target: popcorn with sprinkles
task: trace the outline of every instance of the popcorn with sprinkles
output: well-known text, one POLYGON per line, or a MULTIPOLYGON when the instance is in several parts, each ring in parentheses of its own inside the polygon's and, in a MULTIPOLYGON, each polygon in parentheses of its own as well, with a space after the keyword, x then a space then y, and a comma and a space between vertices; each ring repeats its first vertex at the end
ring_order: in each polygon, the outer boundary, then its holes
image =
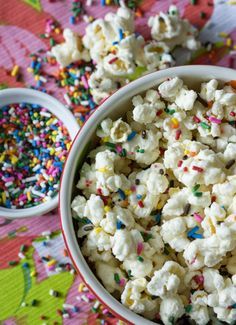
MULTIPOLYGON (((236 319, 235 261, 236 251, 236 180, 235 176, 236 144, 235 115, 230 113, 236 110, 235 93, 229 83, 220 86, 217 80, 213 79, 203 83, 193 90, 186 85, 178 76, 164 81, 155 89, 148 89, 145 94, 138 94, 130 100, 131 109, 123 116, 115 120, 108 118, 102 121, 96 132, 96 146, 92 148, 80 170, 76 194, 73 199, 71 206, 77 229, 77 236, 84 255, 93 266, 95 273, 108 291, 123 303, 126 307, 150 320, 161 320, 165 325, 174 324, 179 320, 185 322, 187 317, 200 325, 217 320, 232 324, 236 319)), ((170 17, 168 21, 173 23, 177 18, 170 17)))

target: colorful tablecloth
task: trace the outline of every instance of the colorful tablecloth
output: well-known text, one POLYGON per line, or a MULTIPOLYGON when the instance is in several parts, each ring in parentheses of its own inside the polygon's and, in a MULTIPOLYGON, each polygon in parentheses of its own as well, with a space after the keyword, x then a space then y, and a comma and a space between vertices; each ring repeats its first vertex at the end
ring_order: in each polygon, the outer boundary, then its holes
MULTIPOLYGON (((95 298, 81 282, 80 277, 75 274, 65 248, 60 230, 59 214, 55 211, 47 215, 34 218, 11 221, 4 219, 0 219, 0 324, 28 324, 32 325, 43 324, 116 324, 120 321, 112 316, 103 306, 98 304, 95 298)), ((40 37, 45 31, 45 20, 50 19, 58 21, 62 28, 69 27, 83 35, 86 24, 82 19, 73 26, 70 22, 72 1, 62 0, 0 0, 0 87, 22 87, 36 84, 32 74, 26 71, 30 63, 30 54, 41 49, 47 51, 50 40, 40 37), (12 77, 9 72, 16 65, 20 66, 20 74, 18 78, 12 77)), ((236 68, 236 1, 201 0, 191 1, 144 0, 139 2, 139 7, 144 15, 136 18, 136 28, 145 38, 149 38, 149 29, 146 23, 148 17, 160 11, 167 11, 170 4, 176 4, 180 11, 182 16, 187 18, 200 29, 200 39, 204 44, 213 43, 213 48, 209 50, 209 46, 202 50, 192 62, 196 64, 212 64, 236 68)), ((106 12, 117 10, 117 5, 103 5, 97 0, 89 7, 85 1, 81 1, 88 16, 103 17, 106 12)), ((47 86, 53 95, 63 101, 63 90, 49 84, 47 86)))

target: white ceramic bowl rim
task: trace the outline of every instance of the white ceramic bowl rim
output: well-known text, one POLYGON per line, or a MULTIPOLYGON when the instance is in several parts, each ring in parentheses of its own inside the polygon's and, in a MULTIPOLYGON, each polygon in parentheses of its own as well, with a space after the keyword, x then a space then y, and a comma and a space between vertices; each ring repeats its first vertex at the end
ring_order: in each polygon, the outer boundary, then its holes
MULTIPOLYGON (((12 88, 8 89, 0 90, 0 107, 14 103, 24 103, 37 104, 44 107, 59 119, 63 122, 68 131, 72 141, 75 137, 79 129, 79 126, 77 122, 72 113, 57 100, 51 96, 42 92, 36 90, 24 88, 12 88)), ((39 204, 38 206, 22 209, 11 209, 0 207, 0 217, 4 217, 10 219, 29 217, 42 215, 54 209, 58 206, 59 197, 58 193, 52 200, 44 203, 39 204)))
POLYGON ((130 99, 135 95, 152 87, 156 86, 168 77, 173 77, 178 76, 184 78, 189 78, 198 79, 197 83, 214 78, 225 81, 236 79, 236 71, 228 68, 214 66, 200 65, 195 66, 186 66, 176 67, 151 73, 134 81, 123 87, 102 103, 79 131, 72 145, 63 170, 60 192, 59 208, 61 220, 62 231, 67 248, 73 262, 77 270, 86 284, 97 297, 117 315, 124 320, 137 325, 142 324, 146 325, 156 324, 140 316, 129 310, 118 301, 106 290, 95 276, 89 267, 80 250, 76 237, 73 225, 70 206, 71 202, 72 188, 72 180, 75 174, 77 162, 85 147, 98 124, 114 110, 124 98, 130 99))

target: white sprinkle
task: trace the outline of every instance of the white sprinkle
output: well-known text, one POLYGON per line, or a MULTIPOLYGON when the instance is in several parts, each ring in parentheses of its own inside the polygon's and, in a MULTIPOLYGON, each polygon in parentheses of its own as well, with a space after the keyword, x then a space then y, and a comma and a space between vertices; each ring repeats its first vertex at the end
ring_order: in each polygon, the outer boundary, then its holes
POLYGON ((32 189, 32 194, 40 197, 42 198, 46 197, 44 196, 46 195, 34 189, 32 189))
POLYGON ((41 165, 39 164, 38 164, 32 169, 34 172, 40 169, 41 165))
POLYGON ((82 104, 80 105, 87 106, 89 105, 89 101, 81 101, 80 103, 82 104))
POLYGON ((88 303, 89 302, 89 298, 87 296, 83 295, 81 297, 82 300, 88 303))
POLYGON ((85 67, 85 71, 92 71, 92 68, 88 66, 89 67, 85 67))
POLYGON ((19 252, 18 255, 19 258, 22 259, 26 258, 26 256, 21 252, 19 252))
POLYGON ((37 180, 37 176, 35 174, 34 176, 28 177, 24 179, 22 179, 23 184, 24 183, 33 181, 37 180))
POLYGON ((62 151, 62 147, 58 147, 54 149, 56 150, 54 151, 62 151))
POLYGON ((86 3, 87 6, 91 6, 93 2, 93 0, 87 0, 86 3))
POLYGON ((100 306, 100 302, 97 300, 93 306, 94 309, 96 309, 100 306))
POLYGON ((89 17, 88 15, 83 15, 83 20, 87 23, 89 23, 90 22, 89 17))
POLYGON ((79 85, 79 80, 77 78, 74 82, 74 85, 77 86, 79 85))
POLYGON ((51 114, 48 112, 41 111, 40 114, 41 115, 47 117, 51 117, 51 114))
POLYGON ((83 292, 88 292, 90 290, 85 286, 84 285, 83 292))
POLYGON ((81 300, 81 297, 80 296, 76 296, 76 301, 77 299, 80 303, 81 300))
POLYGON ((45 230, 47 231, 44 231, 40 234, 43 236, 50 236, 51 235, 51 231, 49 230, 45 230))
POLYGON ((6 182, 5 185, 7 187, 11 186, 13 183, 11 180, 10 182, 6 182))
POLYGON ((61 273, 63 270, 64 269, 60 267, 56 267, 55 270, 57 273, 61 273))
POLYGON ((47 81, 47 79, 45 77, 41 76, 40 75, 39 80, 42 81, 44 83, 48 82, 47 81))
POLYGON ((69 318, 71 316, 67 313, 63 313, 63 318, 69 318))
POLYGON ((71 100, 66 92, 64 95, 64 98, 67 104, 70 105, 71 105, 71 100))
POLYGON ((73 269, 71 269, 70 272, 70 274, 74 275, 75 274, 75 270, 73 269))
POLYGON ((69 304, 63 304, 63 308, 69 309, 73 309, 75 307, 73 305, 69 304))
POLYGON ((26 306, 26 302, 22 302, 21 305, 21 307, 25 307, 26 306))

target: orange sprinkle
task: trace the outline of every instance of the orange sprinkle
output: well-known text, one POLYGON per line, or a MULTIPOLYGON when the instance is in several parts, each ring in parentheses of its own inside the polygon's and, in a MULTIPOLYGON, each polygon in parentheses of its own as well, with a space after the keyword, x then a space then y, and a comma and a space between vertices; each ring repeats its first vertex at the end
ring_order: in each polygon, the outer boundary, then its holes
POLYGON ((213 101, 210 101, 206 104, 208 104, 208 108, 211 108, 213 105, 213 101))

